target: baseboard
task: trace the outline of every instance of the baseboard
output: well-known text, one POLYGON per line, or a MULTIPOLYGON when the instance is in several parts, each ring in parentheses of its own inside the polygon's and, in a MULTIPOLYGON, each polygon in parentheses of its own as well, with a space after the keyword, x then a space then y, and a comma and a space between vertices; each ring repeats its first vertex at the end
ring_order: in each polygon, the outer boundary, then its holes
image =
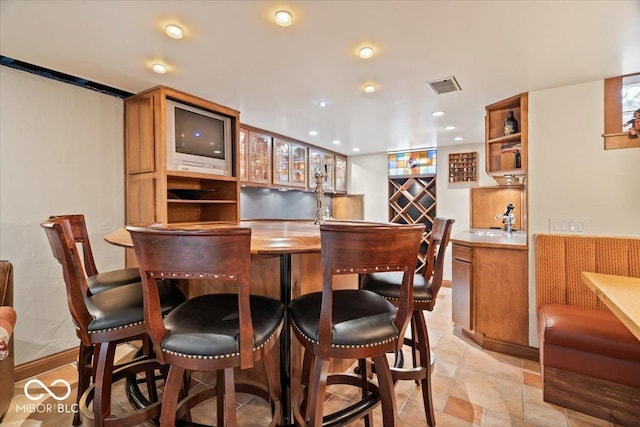
POLYGON ((500 340, 488 337, 482 333, 471 331, 461 328, 462 333, 463 333, 474 341, 484 349, 510 355, 520 358, 535 361, 539 361, 539 349, 537 348, 500 340))
POLYGON ((441 284, 441 287, 450 288, 452 288, 452 281, 450 280, 443 280, 441 284))
POLYGON ((640 407, 640 389, 560 369, 545 366, 543 374, 543 401, 558 405, 606 420, 619 425, 628 426, 640 426, 640 420, 637 414, 640 407))
POLYGON ((70 349, 22 364, 16 366, 14 371, 15 375, 15 381, 20 381, 37 375, 76 361, 78 356, 78 348, 75 347, 70 349))

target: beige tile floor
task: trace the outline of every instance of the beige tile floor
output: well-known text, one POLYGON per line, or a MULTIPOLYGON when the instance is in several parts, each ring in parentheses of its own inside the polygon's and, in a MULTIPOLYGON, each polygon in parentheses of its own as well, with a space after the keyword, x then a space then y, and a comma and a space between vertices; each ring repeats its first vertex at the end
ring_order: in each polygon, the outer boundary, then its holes
MULTIPOLYGON (((454 329, 451 320, 451 289, 445 288, 441 291, 435 311, 426 313, 431 343, 436 359, 432 380, 437 425, 441 427, 456 426, 537 426, 563 427, 612 426, 612 424, 577 412, 543 402, 542 396, 540 372, 538 363, 484 350, 454 329)), ((2 427, 23 426, 71 426, 75 387, 69 397, 59 403, 44 393, 35 408, 24 405, 35 402, 25 396, 24 387, 28 379, 15 384, 15 395, 2 427)), ((420 390, 412 381, 399 382, 396 391, 400 427, 416 427, 426 425, 420 390)), ((258 427, 266 425, 269 418, 269 408, 263 401, 246 395, 238 395, 238 421, 240 425, 258 427)), ((325 409, 330 412, 358 396, 348 387, 330 387, 326 397, 325 409)), ((75 386, 75 365, 68 365, 40 375, 36 378, 48 385, 57 379, 66 379, 75 386)), ((214 420, 215 402, 204 402, 192 411, 194 421, 214 420)), ((126 411, 128 407, 122 385, 116 385, 114 389, 114 413, 126 411)), ((118 352, 123 358, 132 351, 132 347, 122 347, 118 352)), ((65 387, 51 387, 58 397, 64 395, 65 387)), ((374 416, 375 426, 382 426, 378 408, 374 416)), ((32 396, 38 393, 31 385, 29 389, 32 396)), ((363 422, 355 422, 352 426, 362 426, 363 422)), ((200 377, 201 382, 206 383, 206 377, 200 377)))

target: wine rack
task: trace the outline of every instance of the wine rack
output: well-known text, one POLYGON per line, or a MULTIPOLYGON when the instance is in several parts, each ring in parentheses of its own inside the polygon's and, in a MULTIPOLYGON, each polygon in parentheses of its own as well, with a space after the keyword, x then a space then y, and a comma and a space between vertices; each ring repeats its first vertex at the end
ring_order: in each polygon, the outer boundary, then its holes
POLYGON ((420 176, 422 177, 398 178, 389 178, 389 222, 403 224, 425 224, 426 228, 421 241, 416 268, 416 273, 421 272, 426 264, 426 254, 428 246, 428 239, 432 228, 433 220, 436 216, 436 176, 420 176))
POLYGON ((477 180, 477 152, 465 152, 463 153, 449 153, 449 183, 476 182, 477 180))

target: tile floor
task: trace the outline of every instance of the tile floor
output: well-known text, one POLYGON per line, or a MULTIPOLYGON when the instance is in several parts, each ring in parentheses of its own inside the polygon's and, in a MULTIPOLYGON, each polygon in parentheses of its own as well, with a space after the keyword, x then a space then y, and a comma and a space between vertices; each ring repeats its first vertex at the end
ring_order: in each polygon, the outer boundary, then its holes
MULTIPOLYGON (((442 288, 435 311, 426 313, 431 343, 436 359, 432 380, 437 425, 441 427, 454 426, 541 426, 562 427, 613 426, 608 422, 543 402, 539 367, 538 363, 484 350, 454 329, 451 320, 451 289, 442 288)), ((71 426, 75 388, 69 397, 59 402, 44 394, 35 408, 25 405, 35 402, 24 395, 24 387, 28 379, 15 384, 15 395, 2 427, 25 426, 71 426)), ((413 382, 405 381, 398 383, 396 390, 400 427, 416 427, 426 425, 420 391, 413 382)), ((260 427, 266 425, 270 415, 266 403, 246 395, 238 395, 238 423, 243 426, 260 427)), ((354 390, 337 386, 329 388, 326 398, 327 412, 356 397, 354 390)), ((75 386, 75 367, 71 364, 37 376, 39 380, 48 385, 57 379, 66 379, 75 386)), ((212 414, 215 410, 215 402, 204 402, 192 411, 193 421, 213 420, 212 414)), ((128 405, 121 384, 114 388, 114 413, 125 411, 128 405)), ((121 357, 126 357, 133 349, 124 346, 118 350, 121 357)), ((50 387, 59 396, 65 395, 66 387, 50 387)), ((378 408, 374 416, 375 426, 382 426, 378 408)), ((32 397, 38 393, 33 384, 28 388, 32 397)), ((352 426, 362 426, 363 422, 355 422, 352 426)), ((200 382, 206 383, 206 377, 199 377, 200 382)))

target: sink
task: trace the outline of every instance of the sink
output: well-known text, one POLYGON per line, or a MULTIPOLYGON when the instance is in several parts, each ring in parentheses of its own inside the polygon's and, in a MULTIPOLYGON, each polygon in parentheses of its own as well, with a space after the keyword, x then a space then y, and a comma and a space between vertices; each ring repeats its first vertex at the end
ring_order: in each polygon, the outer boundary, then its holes
POLYGON ((501 230, 469 230, 470 235, 471 234, 483 236, 501 236, 505 235, 506 232, 505 232, 501 230))

